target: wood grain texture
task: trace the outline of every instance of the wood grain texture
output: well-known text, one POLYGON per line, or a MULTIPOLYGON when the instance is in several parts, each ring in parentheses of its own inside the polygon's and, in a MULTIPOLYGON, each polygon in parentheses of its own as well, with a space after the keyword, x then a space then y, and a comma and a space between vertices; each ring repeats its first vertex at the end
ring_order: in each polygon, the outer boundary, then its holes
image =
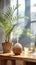
POLYGON ((28 62, 28 63, 31 62, 31 63, 36 63, 36 55, 33 55, 32 53, 31 54, 25 55, 25 54, 21 54, 21 55, 13 55, 12 53, 5 53, 5 54, 0 54, 0 60, 2 62, 3 59, 3 62, 5 65, 6 61, 11 60, 12 63, 12 65, 16 65, 16 60, 20 60, 23 61, 23 65, 26 65, 26 62, 28 62), (5 60, 7 60, 5 61, 5 60), (5 62, 4 61, 5 61, 5 62))
POLYGON ((2 60, 1 63, 1 65, 7 65, 7 60, 2 60))

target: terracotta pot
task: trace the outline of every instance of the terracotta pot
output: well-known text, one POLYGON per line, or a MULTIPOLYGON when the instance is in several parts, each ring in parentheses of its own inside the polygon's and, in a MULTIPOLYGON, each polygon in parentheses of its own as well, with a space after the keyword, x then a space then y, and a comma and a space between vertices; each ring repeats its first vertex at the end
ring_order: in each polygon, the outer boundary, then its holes
POLYGON ((2 43, 3 53, 10 53, 12 50, 12 43, 7 42, 3 42, 5 43, 2 43))
POLYGON ((20 55, 22 52, 22 45, 20 43, 16 43, 13 47, 13 51, 15 55, 20 55))

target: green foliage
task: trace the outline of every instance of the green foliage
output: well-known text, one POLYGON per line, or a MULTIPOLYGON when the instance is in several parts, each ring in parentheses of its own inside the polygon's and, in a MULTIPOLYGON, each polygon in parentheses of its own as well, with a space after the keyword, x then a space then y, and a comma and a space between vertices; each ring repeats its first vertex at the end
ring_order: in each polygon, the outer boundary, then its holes
MULTIPOLYGON (((13 5, 13 8, 9 7, 5 12, 2 13, 0 10, 0 21, 2 24, 4 28, 6 35, 6 42, 8 37, 8 42, 9 40, 10 34, 16 25, 19 25, 17 23, 15 24, 12 23, 15 22, 17 20, 17 16, 15 16, 13 15, 16 10, 17 10, 20 5, 17 6, 17 4, 15 8, 13 5)), ((24 18, 28 18, 25 16, 25 17, 20 15, 18 15, 18 19, 24 18)))

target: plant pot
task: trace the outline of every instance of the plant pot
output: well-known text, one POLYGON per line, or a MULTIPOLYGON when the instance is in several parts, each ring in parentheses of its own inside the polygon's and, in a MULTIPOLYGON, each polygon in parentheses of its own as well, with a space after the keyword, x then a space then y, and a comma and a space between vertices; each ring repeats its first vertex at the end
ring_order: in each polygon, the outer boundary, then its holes
POLYGON ((10 53, 12 50, 12 43, 7 42, 3 42, 5 43, 2 43, 3 53, 10 53))

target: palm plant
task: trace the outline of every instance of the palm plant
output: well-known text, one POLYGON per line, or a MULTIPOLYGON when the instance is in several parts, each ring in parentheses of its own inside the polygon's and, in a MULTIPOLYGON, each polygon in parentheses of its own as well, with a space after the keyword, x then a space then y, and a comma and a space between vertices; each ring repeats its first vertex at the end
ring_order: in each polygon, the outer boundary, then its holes
MULTIPOLYGON (((11 8, 10 6, 5 12, 2 13, 0 10, 0 21, 2 24, 4 28, 6 36, 6 41, 5 39, 6 43, 8 40, 9 42, 10 34, 16 25, 19 25, 17 23, 13 24, 13 21, 14 23, 17 19, 17 16, 15 16, 13 15, 16 10, 17 10, 20 5, 17 6, 16 4, 16 7, 11 8)), ((26 15, 25 17, 20 15, 19 16, 18 14, 18 19, 23 18, 26 18, 26 15)))

